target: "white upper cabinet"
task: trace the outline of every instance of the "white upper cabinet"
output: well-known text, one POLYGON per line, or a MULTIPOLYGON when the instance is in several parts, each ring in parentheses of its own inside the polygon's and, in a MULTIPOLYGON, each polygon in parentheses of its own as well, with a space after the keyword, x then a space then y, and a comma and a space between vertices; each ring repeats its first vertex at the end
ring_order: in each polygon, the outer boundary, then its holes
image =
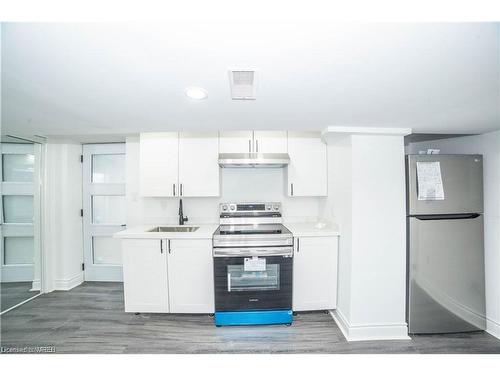
POLYGON ((253 148, 253 131, 220 131, 219 134, 219 153, 251 153, 253 148))
POLYGON ((220 181, 219 177, 220 169, 218 163, 218 136, 217 132, 196 133, 181 132, 179 136, 179 195, 185 197, 198 197, 219 196, 220 192, 220 181))
POLYGON ((164 133, 141 133, 140 138, 140 192, 142 196, 153 197, 195 197, 218 196, 220 190, 219 181, 218 150, 218 132, 195 133, 179 132, 166 132, 164 133))
POLYGON ((163 133, 140 133, 140 195, 150 197, 171 197, 176 195, 178 187, 178 172, 179 140, 177 132, 167 132, 163 133))
POLYGON ((261 153, 287 153, 287 131, 254 131, 254 152, 261 153))
POLYGON ((327 196, 327 146, 322 140, 319 132, 308 132, 288 131, 288 153, 290 157, 290 163, 286 169, 287 196, 327 196))
POLYGON ((218 134, 220 135, 219 152, 222 153, 287 153, 287 131, 222 131, 218 134))

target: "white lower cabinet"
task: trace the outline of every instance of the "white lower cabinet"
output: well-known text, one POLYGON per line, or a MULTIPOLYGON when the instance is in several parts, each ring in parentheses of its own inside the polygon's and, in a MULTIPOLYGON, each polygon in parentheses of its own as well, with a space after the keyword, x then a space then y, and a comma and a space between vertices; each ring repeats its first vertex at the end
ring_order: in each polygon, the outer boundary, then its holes
POLYGON ((169 312, 169 293, 167 280, 168 276, 167 263, 167 252, 165 247, 164 240, 154 239, 128 239, 122 240, 123 262, 124 298, 126 312, 140 312, 163 313, 169 312))
POLYGON ((178 239, 174 240, 164 239, 126 239, 122 241, 123 257, 123 270, 125 305, 125 312, 174 313, 214 313, 214 294, 212 244, 210 239, 178 239))
POLYGON ((214 313, 214 287, 213 270, 212 241, 208 239, 184 239, 180 240, 170 240, 169 246, 168 263, 168 270, 170 313, 214 313))
POLYGON ((295 240, 293 263, 293 311, 299 311, 316 310, 335 309, 337 301, 337 270, 338 248, 338 237, 297 237, 295 240))

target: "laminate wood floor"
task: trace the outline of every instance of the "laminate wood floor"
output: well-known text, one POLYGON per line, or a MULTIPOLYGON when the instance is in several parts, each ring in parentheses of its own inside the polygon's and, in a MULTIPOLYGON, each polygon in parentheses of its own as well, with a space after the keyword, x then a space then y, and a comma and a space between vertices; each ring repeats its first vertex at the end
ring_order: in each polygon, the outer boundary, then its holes
POLYGON ((215 327, 211 316, 203 315, 133 314, 124 312, 122 283, 87 282, 68 292, 58 291, 43 295, 1 316, 1 346, 5 348, 31 346, 54 346, 56 353, 500 353, 500 341, 485 332, 457 334, 411 336, 413 340, 389 341, 347 342, 331 317, 323 312, 303 313, 296 316, 292 326, 215 327))
POLYGON ((9 283, 2 282, 0 285, 0 311, 4 311, 38 294, 38 291, 31 291, 32 282, 7 282, 9 283))

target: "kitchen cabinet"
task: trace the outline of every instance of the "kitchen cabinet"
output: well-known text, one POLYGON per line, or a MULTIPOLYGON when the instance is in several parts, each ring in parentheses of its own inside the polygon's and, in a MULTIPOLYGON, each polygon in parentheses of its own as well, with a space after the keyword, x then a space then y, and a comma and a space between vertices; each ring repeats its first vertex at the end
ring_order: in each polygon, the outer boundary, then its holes
POLYGON ((162 133, 140 133, 140 148, 139 152, 140 158, 139 164, 140 182, 140 193, 142 196, 155 197, 171 197, 176 195, 178 187, 178 161, 179 141, 177 132, 166 132, 162 133))
POLYGON ((139 312, 162 313, 169 312, 169 300, 167 260, 167 252, 165 248, 165 240, 153 239, 131 239, 122 241, 122 251, 123 271, 125 312, 139 312))
POLYGON ((287 131, 254 131, 254 152, 261 153, 287 153, 287 131))
POLYGON ((287 131, 223 131, 219 133, 219 153, 287 153, 287 131))
POLYGON ((314 132, 306 132, 288 131, 288 153, 290 157, 290 162, 285 171, 285 178, 288 196, 327 196, 327 146, 322 141, 320 133, 314 132))
POLYGON ((299 311, 316 310, 335 309, 337 297, 337 279, 338 237, 335 236, 331 237, 295 237, 293 264, 293 311, 299 311))
POLYGON ((168 273, 170 313, 214 313, 214 289, 213 268, 212 243, 210 239, 183 239, 179 240, 171 239, 168 245, 168 273))
POLYGON ((212 244, 211 239, 166 239, 122 239, 125 312, 172 313, 214 313, 214 294, 213 271, 212 244))
POLYGON ((220 192, 220 184, 218 160, 218 137, 217 132, 190 133, 186 132, 167 132, 163 133, 140 133, 140 190, 141 196, 154 197, 203 197, 218 196, 220 192))
POLYGON ((253 131, 220 131, 219 134, 219 153, 251 153, 253 146, 253 131))
POLYGON ((208 197, 220 195, 220 168, 218 164, 218 136, 217 132, 192 133, 186 132, 180 132, 179 137, 179 167, 178 171, 179 190, 178 194, 183 197, 208 197))

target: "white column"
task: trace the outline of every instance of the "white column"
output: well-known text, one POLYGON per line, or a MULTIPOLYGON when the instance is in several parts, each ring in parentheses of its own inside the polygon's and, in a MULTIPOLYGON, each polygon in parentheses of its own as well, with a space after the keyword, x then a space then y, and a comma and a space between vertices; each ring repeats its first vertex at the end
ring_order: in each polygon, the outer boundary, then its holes
POLYGON ((406 244, 404 135, 411 133, 409 129, 349 128, 330 127, 323 132, 323 137, 328 144, 329 166, 329 192, 325 215, 339 223, 341 231, 339 250, 338 307, 332 314, 348 340, 408 339, 405 311, 406 299, 406 244))

